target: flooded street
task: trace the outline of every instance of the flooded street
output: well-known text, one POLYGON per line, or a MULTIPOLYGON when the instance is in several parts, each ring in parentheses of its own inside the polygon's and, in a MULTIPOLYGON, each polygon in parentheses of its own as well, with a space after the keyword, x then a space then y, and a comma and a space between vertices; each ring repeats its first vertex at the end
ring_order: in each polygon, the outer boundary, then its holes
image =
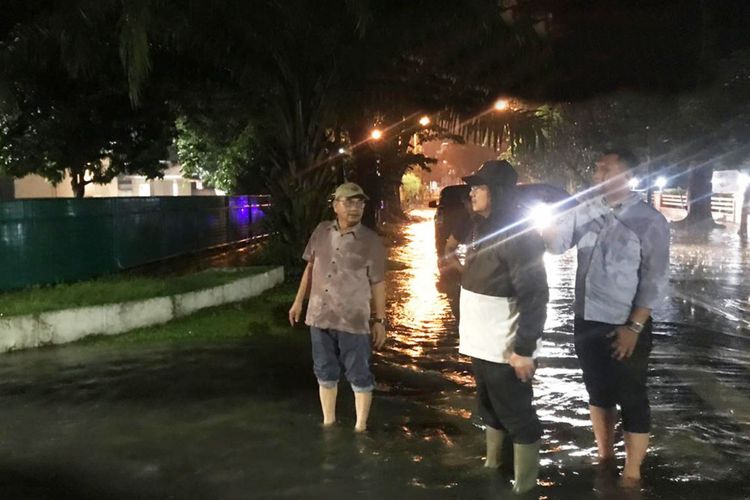
MULTIPOLYGON (((438 285, 431 210, 412 211, 413 222, 403 228, 403 244, 392 248, 389 259, 404 265, 388 273, 389 317, 394 326, 387 345, 374 363, 378 385, 368 435, 353 435, 353 397, 342 383, 338 408, 340 426, 322 430, 307 341, 274 338, 260 333, 238 341, 186 346, 79 344, 0 356, 0 448, 0 498, 172 498, 493 499, 512 498, 507 475, 482 469, 483 433, 474 420, 473 382, 469 360, 457 355, 458 333, 447 296, 438 285)), ((627 498, 749 498, 750 490, 750 285, 745 278, 750 252, 729 233, 716 233, 704 242, 673 240, 670 296, 655 314, 655 333, 650 375, 653 424, 651 452, 644 466, 644 491, 627 498)), ((560 257, 546 256, 551 295, 542 356, 534 387, 538 411, 544 427, 540 484, 533 498, 626 498, 598 478, 591 464, 595 456, 586 396, 572 342, 572 302, 575 256, 571 252, 560 257)))
MULTIPOLYGON (((650 381, 653 421, 651 453, 644 466, 645 498, 749 498, 750 490, 750 392, 750 283, 744 277, 750 263, 750 250, 733 234, 716 232, 704 241, 696 241, 677 235, 673 237, 669 297, 655 313, 654 348, 651 356, 650 381)), ((545 428, 541 481, 549 498, 571 498, 585 493, 594 480, 589 465, 596 456, 588 415, 587 397, 572 344, 572 306, 575 272, 574 251, 561 256, 546 255, 550 297, 542 358, 534 385, 538 411, 545 428)), ((429 395, 430 404, 447 414, 470 418, 473 403, 468 397, 473 386, 469 360, 457 355, 458 336, 447 298, 433 286, 438 278, 432 246, 432 211, 413 212, 417 221, 407 228, 408 245, 394 250, 393 258, 412 266, 393 279, 396 300, 391 312, 398 325, 391 345, 381 364, 388 367, 405 366, 428 377, 456 383, 457 387, 441 387, 439 395, 429 395)), ((622 442, 618 443, 618 454, 624 460, 622 442)), ((478 456, 482 453, 481 442, 474 450, 478 456)))

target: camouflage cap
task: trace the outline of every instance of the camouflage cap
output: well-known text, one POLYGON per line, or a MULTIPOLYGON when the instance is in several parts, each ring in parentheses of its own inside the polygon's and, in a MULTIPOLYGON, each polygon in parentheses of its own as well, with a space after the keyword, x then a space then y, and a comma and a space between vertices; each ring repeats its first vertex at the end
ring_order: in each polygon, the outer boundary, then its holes
POLYGON ((358 184, 352 182, 348 182, 338 186, 333 194, 333 199, 346 198, 360 197, 366 200, 369 200, 369 198, 358 184))

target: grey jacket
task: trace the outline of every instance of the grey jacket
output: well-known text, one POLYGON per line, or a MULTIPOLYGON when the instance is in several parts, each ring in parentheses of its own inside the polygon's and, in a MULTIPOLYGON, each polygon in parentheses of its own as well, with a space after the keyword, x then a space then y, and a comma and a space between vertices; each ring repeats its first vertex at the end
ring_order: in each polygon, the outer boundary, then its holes
POLYGON ((578 264, 576 277, 575 314, 583 319, 613 324, 625 324, 634 306, 654 309, 662 298, 668 281, 670 232, 668 223, 662 214, 643 202, 637 194, 633 193, 618 207, 609 207, 600 197, 587 200, 557 221, 553 230, 545 232, 544 237, 547 250, 553 253, 562 253, 576 245, 578 250, 578 264))

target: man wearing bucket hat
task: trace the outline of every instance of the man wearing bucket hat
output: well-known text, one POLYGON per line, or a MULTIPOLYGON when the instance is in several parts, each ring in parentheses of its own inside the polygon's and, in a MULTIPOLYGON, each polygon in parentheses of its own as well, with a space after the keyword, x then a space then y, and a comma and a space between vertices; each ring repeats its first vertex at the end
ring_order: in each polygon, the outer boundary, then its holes
POLYGON ((321 222, 312 233, 302 257, 307 262, 296 297, 289 311, 289 319, 292 326, 300 320, 305 296, 310 294, 305 323, 310 327, 314 372, 318 381, 324 427, 335 423, 337 390, 341 367, 355 394, 356 420, 355 431, 362 432, 366 430, 375 380, 370 370, 371 344, 376 348, 381 348, 386 339, 385 304, 385 249, 381 239, 375 232, 361 224, 365 202, 369 199, 360 186, 354 183, 343 183, 333 193, 332 207, 335 213, 335 220, 321 222))
POLYGON ((478 412, 486 427, 486 467, 501 467, 502 445, 507 436, 513 444, 514 468, 514 492, 523 493, 535 487, 538 474, 541 426, 533 405, 532 379, 536 368, 535 358, 541 345, 541 336, 546 317, 548 294, 547 279, 543 261, 544 243, 539 234, 522 221, 515 197, 516 171, 507 161, 486 161, 476 173, 463 179, 471 188, 471 199, 474 216, 461 283, 459 336, 459 353, 470 356, 477 387, 478 412))

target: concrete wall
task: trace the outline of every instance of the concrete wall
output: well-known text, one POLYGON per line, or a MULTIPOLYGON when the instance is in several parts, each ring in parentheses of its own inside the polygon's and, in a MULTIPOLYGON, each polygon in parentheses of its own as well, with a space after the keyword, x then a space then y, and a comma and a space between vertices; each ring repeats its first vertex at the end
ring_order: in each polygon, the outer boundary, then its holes
MULTIPOLYGON (((121 187, 117 177, 107 185, 91 184, 86 186, 85 197, 151 196, 193 196, 193 187, 197 181, 183 178, 179 167, 171 167, 164 172, 166 178, 149 180, 142 176, 125 176, 126 181, 121 187)), ((69 198, 74 197, 68 174, 60 183, 55 186, 41 176, 31 174, 13 181, 16 199, 43 198, 69 198)), ((217 195, 216 190, 207 190, 210 195, 217 195)))
MULTIPOLYGON (((47 198, 73 198, 73 192, 70 183, 70 177, 66 176, 62 181, 55 186, 41 176, 31 174, 14 181, 16 199, 47 198)), ((93 184, 86 185, 86 197, 111 197, 118 196, 118 184, 116 178, 110 183, 105 185, 93 184)))
POLYGON ((35 175, 28 175, 20 179, 16 179, 14 183, 16 199, 39 198, 73 197, 69 183, 63 186, 62 183, 55 186, 42 177, 35 175), (67 187, 67 193, 64 191, 67 187))
POLYGON ((122 333, 138 328, 166 323, 171 320, 191 314, 202 309, 239 301, 255 296, 283 282, 284 276, 283 267, 278 267, 267 272, 243 278, 225 285, 174 296, 154 298, 146 300, 63 310, 31 315, 0 318, 0 352, 4 352, 52 344, 60 344, 75 341, 89 335, 100 334, 110 335, 122 333))

